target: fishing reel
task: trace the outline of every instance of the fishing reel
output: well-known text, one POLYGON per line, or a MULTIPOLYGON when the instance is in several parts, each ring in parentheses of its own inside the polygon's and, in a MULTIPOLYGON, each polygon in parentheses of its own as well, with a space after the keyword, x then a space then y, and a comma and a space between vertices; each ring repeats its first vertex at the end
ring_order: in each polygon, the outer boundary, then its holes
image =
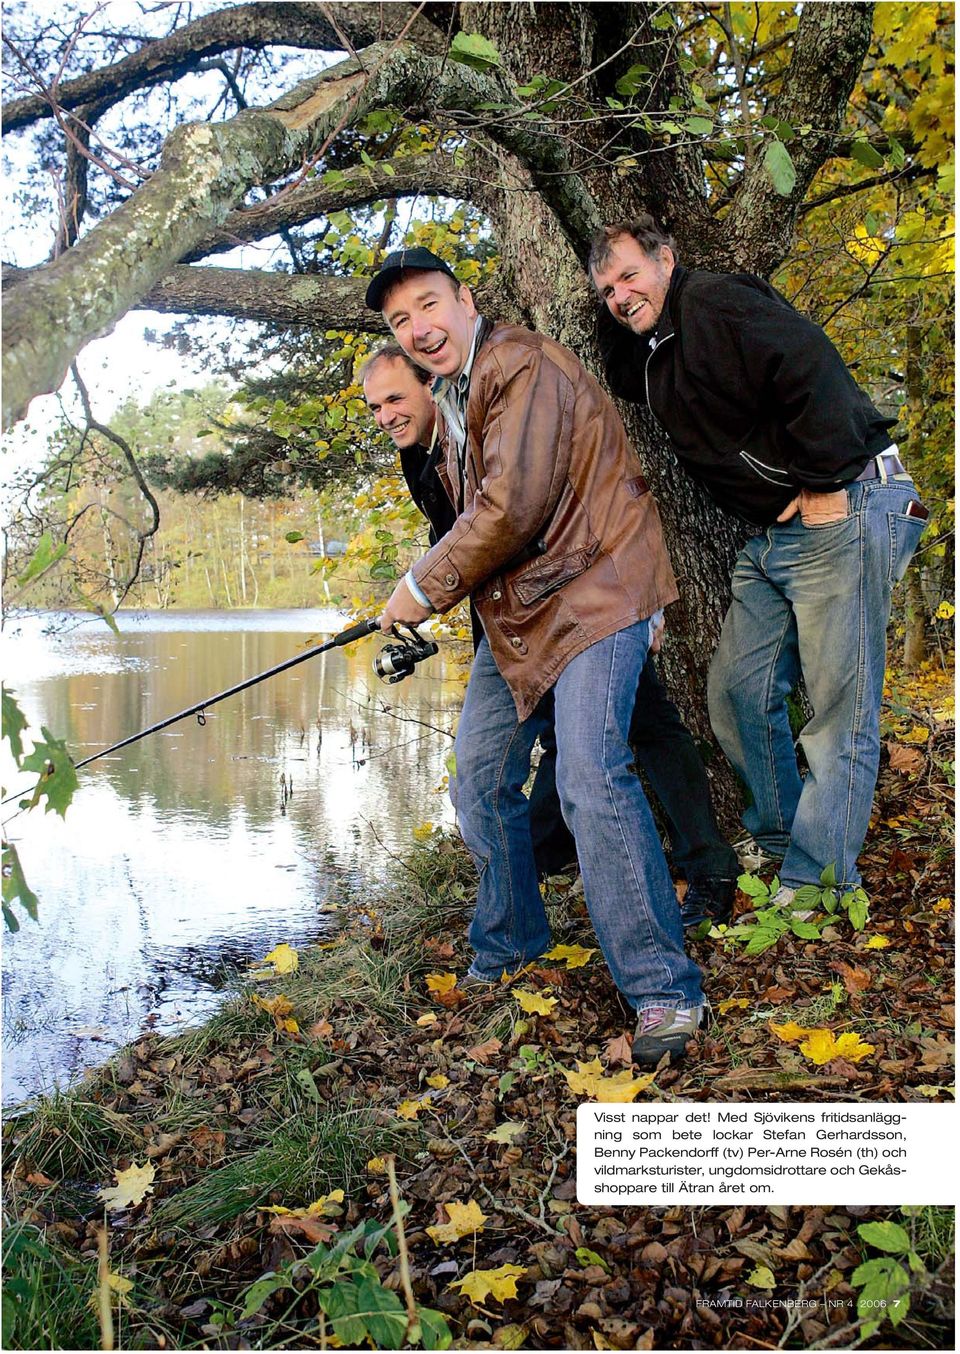
POLYGON ((396 684, 412 674, 417 664, 438 653, 439 647, 437 643, 422 636, 413 626, 401 622, 391 628, 398 642, 386 645, 374 659, 372 667, 379 678, 389 684, 396 684))

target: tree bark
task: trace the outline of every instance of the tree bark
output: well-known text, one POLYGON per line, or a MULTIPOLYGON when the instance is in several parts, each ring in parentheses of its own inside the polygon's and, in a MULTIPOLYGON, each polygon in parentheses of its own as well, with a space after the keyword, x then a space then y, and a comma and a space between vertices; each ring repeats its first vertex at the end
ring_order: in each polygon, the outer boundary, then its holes
MULTIPOLYGON (((265 109, 248 109, 221 125, 192 124, 177 128, 166 141, 158 172, 64 256, 34 273, 10 294, 4 331, 3 418, 6 427, 23 415, 32 396, 57 389, 71 360, 90 338, 103 333, 211 230, 218 227, 252 184, 273 181, 321 150, 340 126, 395 102, 416 114, 428 92, 433 113, 448 109, 452 121, 465 118, 477 104, 511 97, 506 80, 422 54, 409 43, 379 44, 301 84, 265 109)), ((586 241, 598 218, 589 194, 578 177, 566 171, 563 143, 520 122, 496 127, 498 141, 525 160, 568 239, 586 241)))
POLYGON ((210 58, 240 47, 253 50, 276 46, 335 52, 343 50, 343 34, 359 49, 399 35, 413 18, 407 36, 425 51, 439 53, 446 47, 442 33, 407 4, 346 3, 342 0, 332 5, 308 3, 271 3, 240 4, 211 13, 163 38, 151 41, 123 60, 66 82, 45 93, 13 99, 2 107, 3 129, 6 134, 53 115, 54 106, 68 110, 93 102, 117 103, 132 92, 175 80, 193 71, 210 58))

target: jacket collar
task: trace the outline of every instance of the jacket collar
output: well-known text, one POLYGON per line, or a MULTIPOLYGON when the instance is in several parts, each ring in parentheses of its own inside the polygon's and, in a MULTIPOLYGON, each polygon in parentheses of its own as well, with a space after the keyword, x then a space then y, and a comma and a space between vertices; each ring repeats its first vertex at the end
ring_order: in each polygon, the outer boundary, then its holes
POLYGON ((667 294, 662 311, 655 329, 647 340, 651 348, 655 348, 665 339, 674 335, 675 331, 675 314, 681 288, 688 271, 682 264, 675 264, 670 280, 667 294))

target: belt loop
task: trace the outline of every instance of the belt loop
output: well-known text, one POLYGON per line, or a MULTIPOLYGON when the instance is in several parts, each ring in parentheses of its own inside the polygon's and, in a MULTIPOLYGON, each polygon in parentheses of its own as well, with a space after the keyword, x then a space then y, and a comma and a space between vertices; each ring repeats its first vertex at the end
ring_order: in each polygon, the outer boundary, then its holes
POLYGON ((879 453, 875 459, 879 477, 882 483, 888 482, 888 475, 884 459, 886 453, 879 453))

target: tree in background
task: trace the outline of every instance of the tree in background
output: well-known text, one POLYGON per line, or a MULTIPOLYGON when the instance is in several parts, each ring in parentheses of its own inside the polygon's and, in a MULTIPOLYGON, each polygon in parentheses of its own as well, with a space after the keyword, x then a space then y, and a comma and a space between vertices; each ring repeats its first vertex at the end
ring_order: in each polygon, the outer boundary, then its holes
MULTIPOLYGON (((939 551, 951 530, 945 469, 949 366, 938 359, 950 329, 952 83, 950 6, 899 4, 866 4, 777 5, 481 4, 248 4, 218 7, 191 22, 179 7, 169 30, 142 38, 110 28, 112 7, 40 32, 28 8, 11 12, 6 47, 21 90, 3 110, 8 131, 32 134, 55 169, 60 208, 52 260, 9 275, 4 352, 5 418, 14 422, 35 394, 56 388, 82 344, 132 307, 261 321, 282 333, 322 337, 343 364, 362 353, 378 323, 361 305, 369 271, 396 240, 405 205, 407 234, 457 262, 458 276, 477 285, 485 312, 536 326, 569 345, 596 371, 595 303, 582 270, 590 235, 604 221, 649 208, 673 231, 688 265, 771 273, 798 306, 824 323, 875 398, 906 411, 911 458, 934 509, 939 551), (242 241, 282 240, 286 256, 267 270, 225 268, 212 262, 242 241)), ((625 417, 659 501, 684 600, 672 613, 666 663, 687 717, 706 736, 702 677, 726 602, 729 569, 740 533, 677 468, 650 419, 630 409, 625 417)), ((299 455, 327 452, 359 414, 358 388, 347 384, 343 400, 322 396, 260 407, 275 433, 296 436, 299 455)))

